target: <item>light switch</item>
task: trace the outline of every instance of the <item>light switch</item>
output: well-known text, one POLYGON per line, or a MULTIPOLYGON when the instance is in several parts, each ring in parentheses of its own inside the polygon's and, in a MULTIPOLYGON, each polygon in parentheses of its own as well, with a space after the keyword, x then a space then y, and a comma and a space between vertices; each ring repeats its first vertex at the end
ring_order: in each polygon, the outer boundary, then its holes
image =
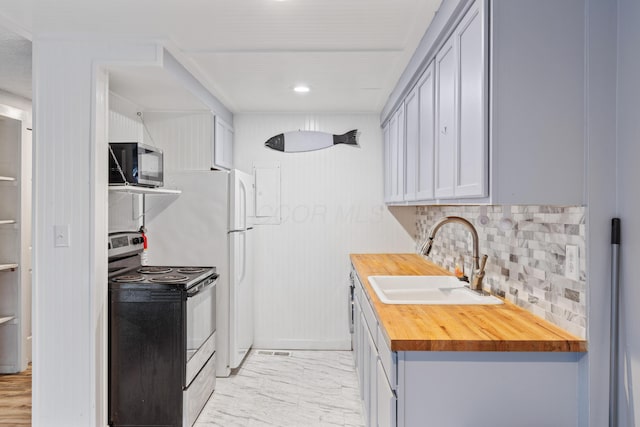
POLYGON ((69 236, 70 232, 69 229, 69 225, 54 225, 54 247, 70 247, 70 242, 69 236))

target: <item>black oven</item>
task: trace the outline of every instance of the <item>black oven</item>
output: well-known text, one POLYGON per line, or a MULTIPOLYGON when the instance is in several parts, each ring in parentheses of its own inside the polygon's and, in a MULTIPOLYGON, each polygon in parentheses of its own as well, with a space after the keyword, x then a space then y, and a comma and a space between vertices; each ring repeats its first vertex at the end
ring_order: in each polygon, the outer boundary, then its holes
POLYGON ((109 239, 109 362, 109 425, 114 427, 137 426, 192 426, 215 388, 216 374, 216 284, 218 276, 214 267, 140 266, 140 253, 143 241, 139 232, 113 233, 109 239))

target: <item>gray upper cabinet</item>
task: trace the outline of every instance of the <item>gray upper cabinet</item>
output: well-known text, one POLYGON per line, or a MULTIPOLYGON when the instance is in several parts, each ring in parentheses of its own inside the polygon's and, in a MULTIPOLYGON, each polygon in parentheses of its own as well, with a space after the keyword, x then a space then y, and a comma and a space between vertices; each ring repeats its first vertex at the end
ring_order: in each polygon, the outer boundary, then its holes
POLYGON ((450 38, 439 51, 435 59, 436 79, 436 105, 435 116, 436 126, 435 151, 435 198, 454 198, 454 187, 456 144, 457 135, 456 122, 456 55, 454 49, 454 39, 450 38))
POLYGON ((485 20, 481 1, 476 1, 471 7, 455 30, 454 35, 454 50, 456 54, 456 70, 454 74, 456 78, 456 121, 455 187, 453 196, 457 198, 466 197, 487 197, 488 161, 488 153, 486 93, 486 36, 485 20))
POLYGON ((418 157, 416 191, 416 200, 429 200, 434 198, 434 172, 433 167, 434 163, 435 135, 435 80, 434 63, 432 62, 422 76, 417 85, 419 100, 419 113, 418 120, 419 132, 418 157))
POLYGON ((384 124, 395 121, 389 128, 389 161, 384 164, 394 170, 388 174, 395 183, 395 196, 384 198, 388 203, 419 204, 471 203, 516 204, 551 204, 578 205, 584 203, 585 127, 585 4, 583 0, 568 0, 561 2, 532 2, 528 0, 443 0, 442 5, 383 111, 384 124), (398 124, 399 112, 405 108, 404 126, 398 124), (404 185, 403 197, 398 197, 398 184, 404 185))
POLYGON ((491 116, 491 199, 494 203, 517 204, 548 204, 577 205, 585 203, 584 186, 585 172, 585 73, 585 2, 581 0, 565 0, 558 2, 533 2, 526 0, 493 0, 491 4, 491 62, 490 66, 491 116))
POLYGON ((404 101, 405 121, 404 196, 404 201, 429 200, 434 198, 434 159, 435 137, 435 68, 432 62, 413 89, 404 101))
POLYGON ((405 166, 404 161, 405 157, 404 153, 405 149, 405 117, 404 104, 402 104, 394 113, 385 127, 387 129, 384 133, 385 139, 385 144, 388 148, 388 159, 385 163, 386 173, 389 191, 385 201, 393 203, 398 202, 402 202, 404 198, 404 180, 405 174, 404 170, 405 166))
POLYGON ((415 200, 417 196, 419 145, 419 129, 420 111, 419 88, 416 87, 405 99, 405 154, 404 177, 405 184, 404 193, 404 200, 415 200))
POLYGON ((390 122, 387 122, 383 127, 383 142, 384 146, 383 155, 384 188, 384 202, 390 202, 391 196, 391 170, 390 163, 391 165, 390 154, 390 122))

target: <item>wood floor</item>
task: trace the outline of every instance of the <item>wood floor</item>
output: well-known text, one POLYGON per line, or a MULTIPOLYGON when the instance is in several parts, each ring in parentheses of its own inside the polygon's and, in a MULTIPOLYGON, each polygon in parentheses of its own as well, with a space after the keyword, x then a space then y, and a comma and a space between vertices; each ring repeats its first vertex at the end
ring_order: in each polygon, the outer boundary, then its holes
POLYGON ((30 364, 28 369, 20 374, 0 375, 0 427, 21 426, 31 426, 31 412, 32 370, 30 364))

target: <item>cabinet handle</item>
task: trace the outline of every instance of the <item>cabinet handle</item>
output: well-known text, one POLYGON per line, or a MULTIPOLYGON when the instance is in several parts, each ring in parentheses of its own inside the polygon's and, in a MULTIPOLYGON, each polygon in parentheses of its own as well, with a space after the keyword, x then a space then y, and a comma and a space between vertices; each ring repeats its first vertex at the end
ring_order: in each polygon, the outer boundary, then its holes
POLYGON ((447 134, 447 126, 444 126, 441 131, 442 134, 445 135, 447 134))

